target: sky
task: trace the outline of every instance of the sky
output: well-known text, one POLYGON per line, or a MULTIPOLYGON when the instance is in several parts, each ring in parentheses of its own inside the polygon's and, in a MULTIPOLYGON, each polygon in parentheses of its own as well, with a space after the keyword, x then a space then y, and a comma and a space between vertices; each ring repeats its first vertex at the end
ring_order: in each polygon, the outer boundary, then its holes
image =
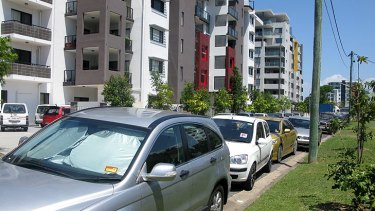
MULTIPOLYGON (((347 55, 352 51, 359 55, 368 57, 369 60, 375 61, 375 27, 374 23, 375 15, 374 11, 375 7, 375 0, 332 0, 334 6, 336 18, 343 46, 347 55)), ((290 19, 293 34, 299 42, 304 45, 303 54, 303 61, 304 97, 307 97, 311 92, 313 61, 314 18, 314 14, 315 0, 255 0, 255 10, 271 9, 275 13, 287 13, 290 19)), ((350 58, 343 53, 342 54, 345 65, 343 63, 337 49, 323 0, 322 49, 322 56, 320 84, 323 85, 333 81, 349 80, 350 74, 349 72, 350 58)), ((375 80, 375 63, 364 64, 363 62, 360 66, 360 80, 375 80)), ((358 76, 358 64, 354 62, 353 71, 353 80, 357 80, 358 76)), ((329 10, 333 26, 335 28, 331 7, 330 0, 325 0, 329 10)), ((339 41, 337 36, 338 44, 341 50, 339 41)))

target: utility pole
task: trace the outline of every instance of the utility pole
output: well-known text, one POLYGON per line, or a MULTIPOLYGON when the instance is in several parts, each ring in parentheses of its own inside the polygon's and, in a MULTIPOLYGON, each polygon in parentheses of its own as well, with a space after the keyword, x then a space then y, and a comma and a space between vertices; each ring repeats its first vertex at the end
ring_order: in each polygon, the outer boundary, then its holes
MULTIPOLYGON (((349 89, 349 114, 351 110, 351 106, 352 90, 352 78, 353 62, 354 53, 355 52, 351 51, 350 56, 350 74, 349 89)), ((349 121, 350 123, 350 119, 349 117, 349 121)))
POLYGON ((318 148, 318 139, 320 138, 318 134, 319 120, 319 109, 320 87, 320 83, 321 61, 322 37, 322 0, 315 0, 315 5, 314 28, 314 37, 313 60, 313 66, 312 87, 312 91, 310 105, 311 110, 310 125, 310 132, 309 153, 309 157, 308 162, 311 163, 317 162, 318 148))

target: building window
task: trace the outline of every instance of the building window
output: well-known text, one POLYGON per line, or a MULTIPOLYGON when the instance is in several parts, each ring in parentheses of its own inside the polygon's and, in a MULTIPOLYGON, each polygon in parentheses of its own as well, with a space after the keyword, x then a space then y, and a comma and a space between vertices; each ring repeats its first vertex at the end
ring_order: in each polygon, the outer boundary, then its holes
POLYGON ((249 49, 249 58, 253 59, 254 57, 254 51, 251 49, 249 49))
POLYGON ((254 25, 254 18, 251 14, 250 16, 250 24, 253 25, 254 25))
POLYGON ((215 47, 225 47, 226 45, 226 40, 227 36, 223 35, 216 35, 215 38, 215 47))
POLYGON ((215 56, 215 69, 225 69, 225 56, 215 56))
POLYGON ((29 25, 31 26, 32 24, 32 15, 27 13, 16 10, 15 9, 11 9, 12 20, 14 20, 24 24, 29 25))
POLYGON ((110 12, 110 24, 109 33, 116 36, 120 36, 121 35, 120 31, 121 33, 121 17, 120 15, 113 12, 110 12))
POLYGON ((99 52, 99 47, 88 47, 82 49, 82 69, 85 70, 98 70, 99 52))
POLYGON ((202 49, 202 61, 208 61, 208 47, 207 46, 203 46, 202 49))
POLYGON ((109 54, 108 56, 109 60, 109 64, 108 69, 112 71, 118 71, 120 70, 119 65, 119 61, 121 57, 120 56, 120 51, 119 49, 109 48, 109 54))
POLYGON ((125 72, 130 72, 130 60, 125 60, 125 72))
POLYGON ((181 53, 183 53, 184 45, 184 39, 181 39, 180 50, 181 53))
POLYGON ((255 47, 255 54, 259 55, 260 53, 261 55, 261 47, 255 47))
POLYGON ((257 68, 257 74, 260 74, 260 68, 257 68))
POLYGON ((165 44, 164 41, 165 43, 164 38, 164 31, 163 31, 150 27, 150 39, 153 41, 163 44, 165 44))
POLYGON ((215 6, 222 6, 226 5, 226 0, 215 0, 215 6))
POLYGON ((164 14, 165 14, 165 2, 160 0, 151 0, 151 6, 153 9, 158 11, 164 14))
POLYGON ((249 40, 250 42, 254 42, 254 34, 253 33, 249 33, 249 40))
POLYGON ((215 26, 226 26, 227 22, 227 15, 216 15, 215 18, 215 26))
POLYGON ((182 82, 184 77, 183 70, 183 66, 180 66, 181 80, 182 82))
POLYGON ((219 90, 223 88, 225 88, 225 76, 216 76, 218 77, 214 77, 214 88, 215 90, 219 90))
POLYGON ((260 79, 256 79, 256 86, 260 86, 260 79))
POLYGON ((100 11, 93 11, 91 12, 86 12, 83 14, 84 22, 84 34, 92 34, 99 33, 100 11))
POLYGON ((275 28, 275 33, 278 34, 282 34, 282 28, 275 28))
POLYGON ((248 67, 248 72, 250 76, 253 76, 253 69, 255 68, 251 67, 248 67))
POLYGON ((275 38, 275 42, 278 44, 281 44, 282 42, 282 38, 275 38))
POLYGON ((164 66, 163 61, 159 60, 151 59, 149 59, 149 71, 152 72, 158 72, 159 74, 163 74, 164 72, 164 66))
POLYGON ((40 104, 49 104, 49 93, 40 93, 40 104))
POLYGON ((27 51, 19 49, 13 49, 13 52, 17 54, 18 56, 17 60, 14 62, 17 63, 31 65, 31 51, 27 51))
POLYGON ((180 25, 183 26, 184 26, 184 12, 181 12, 180 25))

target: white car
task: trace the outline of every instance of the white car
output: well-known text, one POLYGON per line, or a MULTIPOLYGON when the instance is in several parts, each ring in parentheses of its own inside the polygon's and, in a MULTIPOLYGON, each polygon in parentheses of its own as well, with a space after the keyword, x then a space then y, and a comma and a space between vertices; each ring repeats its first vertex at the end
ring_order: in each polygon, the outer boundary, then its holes
POLYGON ((233 115, 219 115, 212 118, 218 126, 229 148, 230 154, 230 174, 232 178, 232 182, 239 182, 244 183, 244 188, 249 191, 253 188, 257 171, 258 172, 264 167, 266 172, 270 172, 272 164, 272 139, 268 125, 266 121, 259 119, 250 117, 233 115))
POLYGON ((6 128, 21 128, 25 131, 28 131, 29 122, 28 115, 29 117, 28 110, 26 104, 22 103, 4 103, 2 107, 0 115, 0 119, 1 131, 5 131, 6 128))

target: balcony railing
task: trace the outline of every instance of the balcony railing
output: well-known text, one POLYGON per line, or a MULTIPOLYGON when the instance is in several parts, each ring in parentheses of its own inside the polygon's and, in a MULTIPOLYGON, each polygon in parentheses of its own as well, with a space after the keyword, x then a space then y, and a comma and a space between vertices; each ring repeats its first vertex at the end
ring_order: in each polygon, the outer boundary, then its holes
POLYGON ((201 20, 209 24, 210 22, 210 14, 206 11, 201 6, 197 5, 195 7, 195 16, 199 17, 201 20))
POLYGON ((266 51, 265 54, 265 56, 280 56, 284 57, 285 56, 285 52, 273 51, 266 51))
POLYGON ((9 34, 13 33, 22 35, 32 37, 49 41, 51 41, 51 30, 47 28, 39 26, 33 25, 27 25, 15 20, 9 20, 7 21, 3 21, 1 26, 1 30, 2 34, 9 34))
POLYGON ((65 16, 70 16, 77 15, 77 1, 69 1, 71 2, 66 2, 66 7, 65 16))
POLYGON ((52 4, 54 2, 51 0, 40 0, 47 3, 52 4))
POLYGON ((232 27, 228 27, 228 31, 227 34, 235 38, 236 40, 238 37, 238 32, 234 29, 232 27))
POLYGON ((133 8, 129 7, 127 7, 127 10, 126 19, 130 21, 134 21, 133 16, 133 8))
POLYGON ((245 0, 244 3, 245 8, 246 7, 250 7, 251 10, 254 10, 254 0, 245 0))
POLYGON ((14 74, 19 75, 36 77, 43 78, 51 78, 51 69, 49 66, 33 64, 27 64, 13 63, 9 72, 9 74, 14 74))
POLYGON ((125 38, 125 49, 126 53, 128 53, 132 54, 133 53, 132 48, 132 40, 128 38, 125 38))
POLYGON ((280 67, 285 67, 285 63, 281 62, 281 64, 280 66, 280 62, 265 62, 265 66, 270 67, 277 67, 282 66, 280 67))
POLYGON ((76 71, 74 70, 65 70, 64 73, 64 79, 63 86, 70 86, 75 85, 75 83, 76 71))
POLYGON ((76 35, 68 35, 70 36, 65 36, 65 45, 64 49, 67 50, 72 50, 76 49, 76 35))
POLYGON ((235 18, 237 21, 238 19, 238 13, 234 7, 228 7, 228 14, 235 18))

